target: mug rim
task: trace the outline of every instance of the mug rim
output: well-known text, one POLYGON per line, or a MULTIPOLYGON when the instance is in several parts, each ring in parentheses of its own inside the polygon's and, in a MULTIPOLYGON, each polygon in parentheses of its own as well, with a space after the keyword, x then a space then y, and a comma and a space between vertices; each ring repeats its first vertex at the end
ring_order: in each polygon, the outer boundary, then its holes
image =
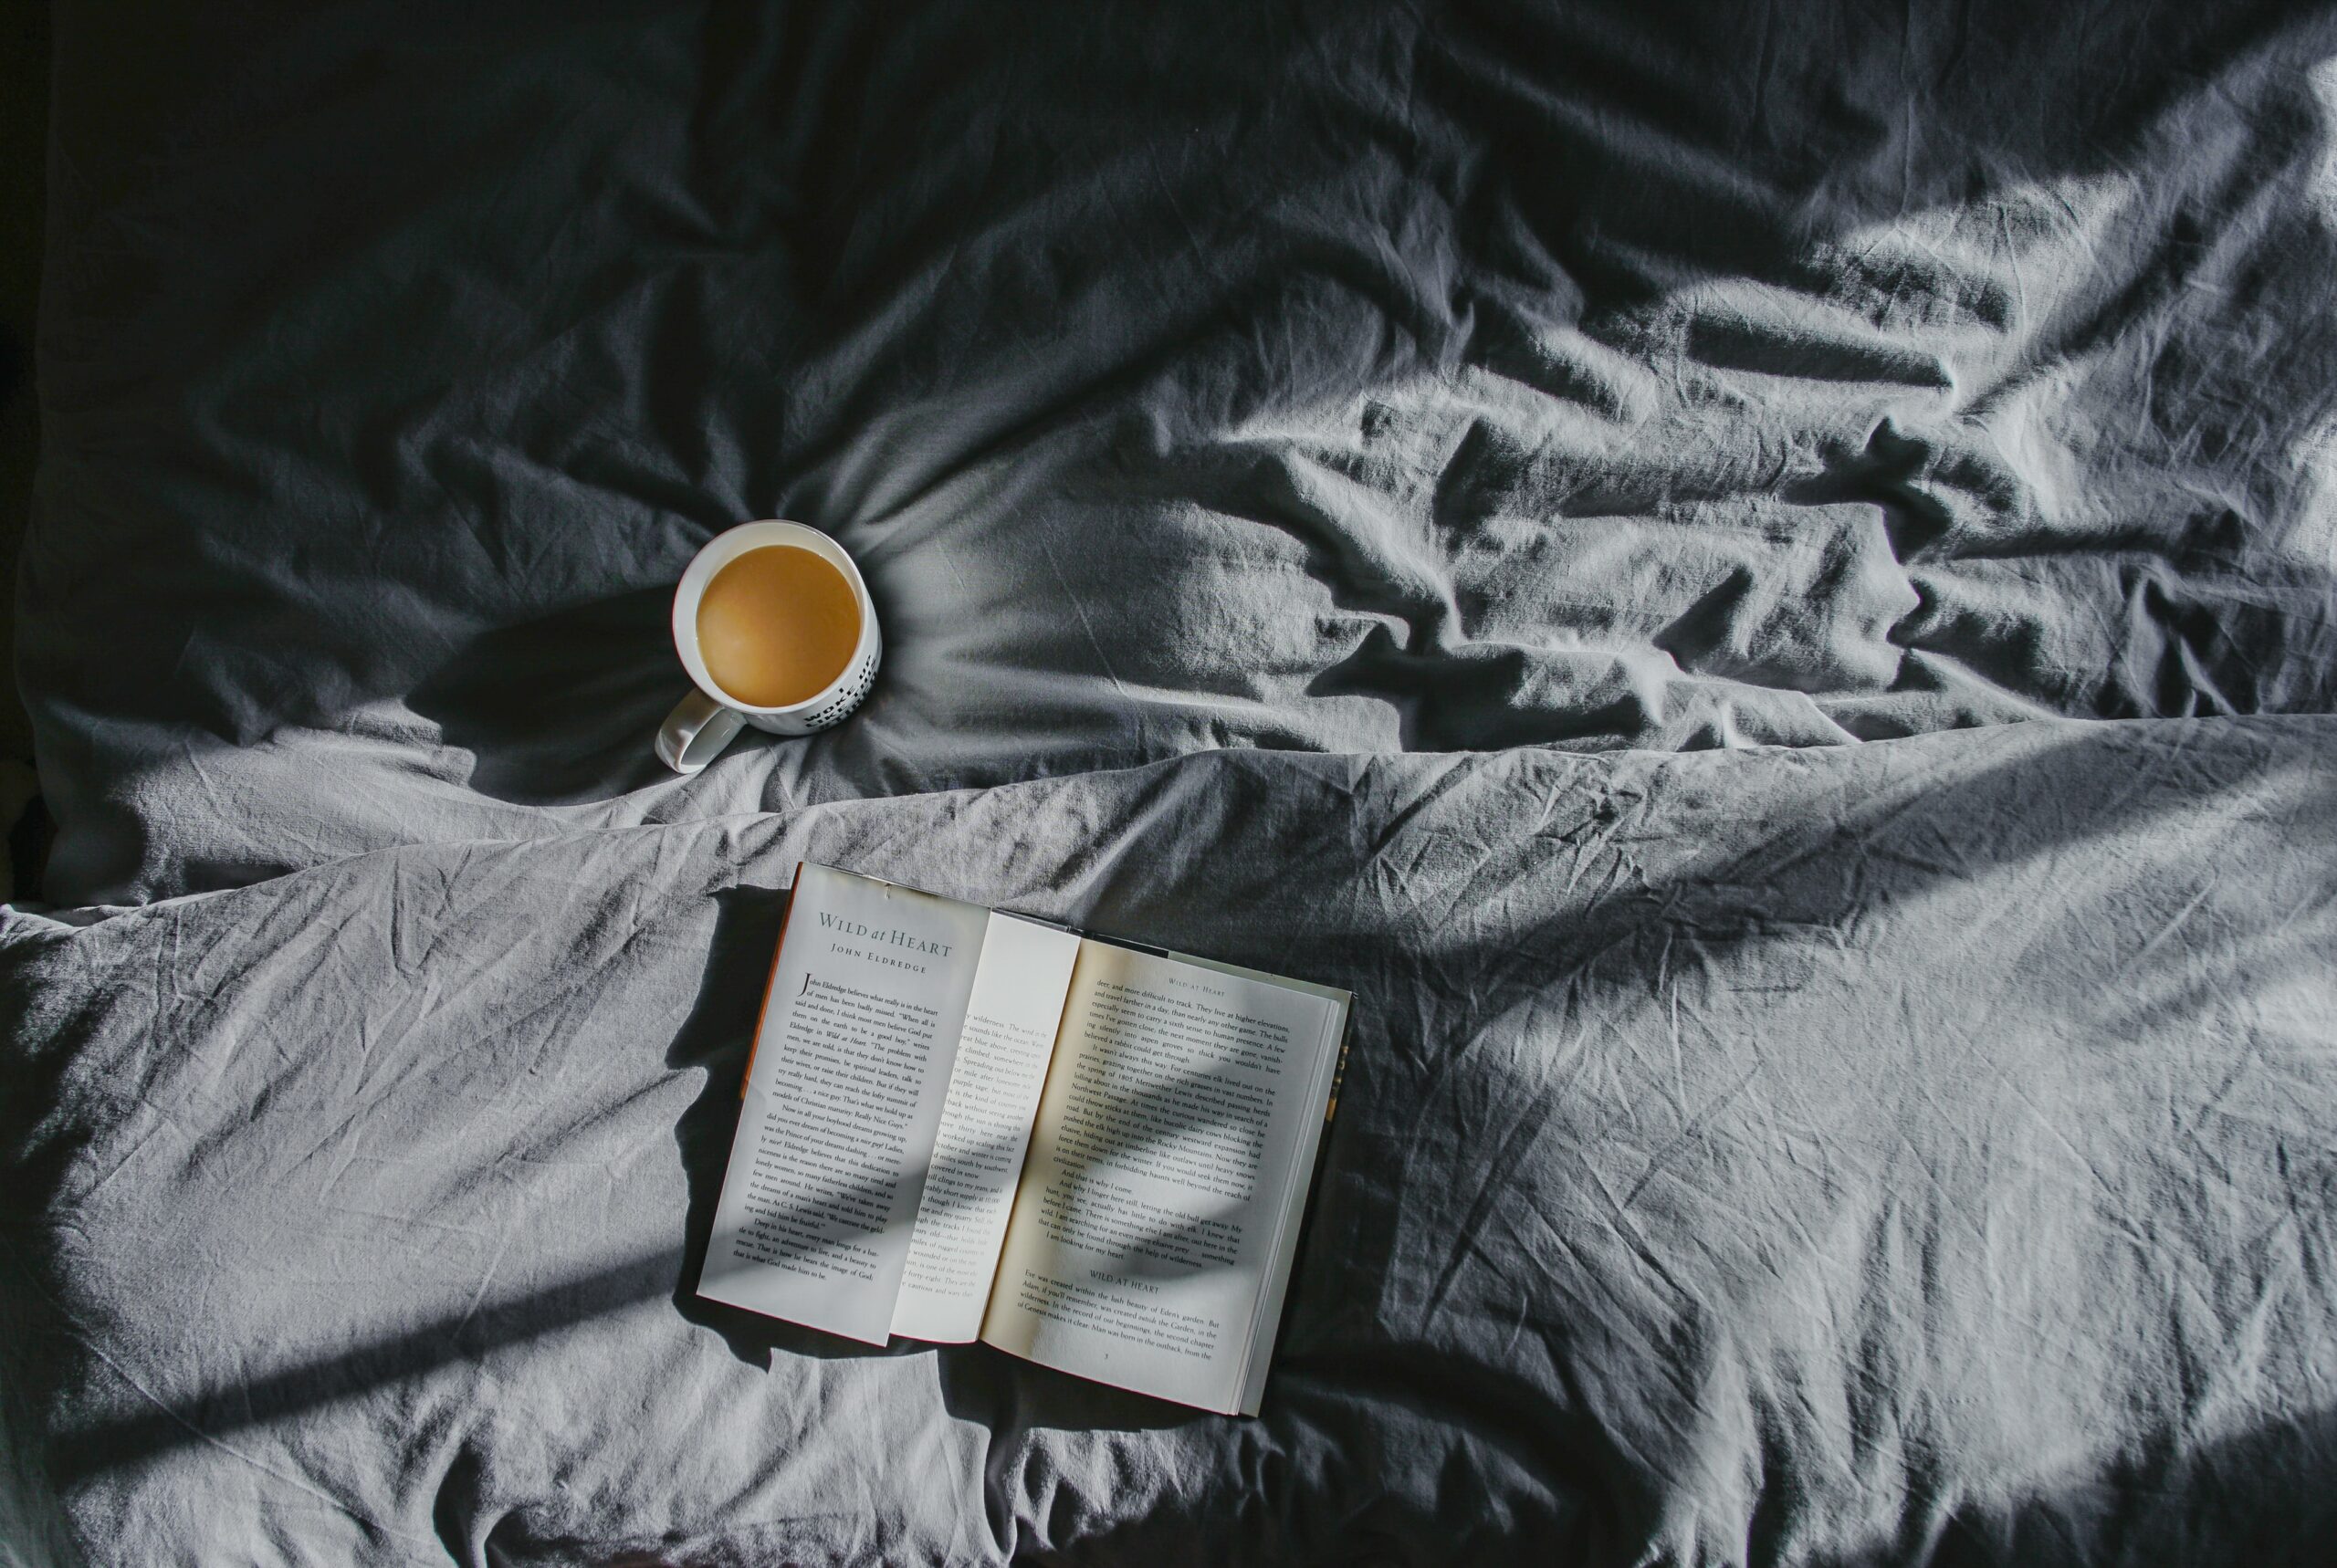
POLYGON ((810 709, 833 697, 844 685, 878 635, 875 608, 863 577, 852 557, 826 533, 793 520, 773 518, 739 523, 715 535, 696 553, 676 586, 670 626, 676 653, 694 685, 708 698, 722 706, 748 716, 781 716, 810 709), (802 702, 759 707, 735 698, 713 681, 701 658, 697 630, 697 610, 706 587, 721 569, 748 550, 772 545, 790 545, 809 549, 837 569, 850 586, 860 618, 859 636, 844 668, 833 681, 802 702))

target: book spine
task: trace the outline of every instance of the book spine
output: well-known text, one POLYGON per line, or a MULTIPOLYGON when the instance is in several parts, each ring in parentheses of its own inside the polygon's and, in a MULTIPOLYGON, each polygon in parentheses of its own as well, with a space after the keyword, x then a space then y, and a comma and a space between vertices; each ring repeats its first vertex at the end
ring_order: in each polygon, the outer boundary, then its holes
POLYGON ((1350 1009, 1343 1023, 1341 1038, 1325 1114, 1326 1127, 1335 1118, 1347 1069, 1353 1031, 1352 1002, 1350 1009))
POLYGON ((781 956, 784 950, 789 922, 791 918, 794 895, 802 880, 804 864, 799 861, 794 878, 789 888, 788 902, 774 950, 761 1006, 758 1012, 756 1029, 739 1088, 739 1096, 743 1104, 747 1098, 754 1064, 763 1030, 768 1021, 771 997, 781 956))

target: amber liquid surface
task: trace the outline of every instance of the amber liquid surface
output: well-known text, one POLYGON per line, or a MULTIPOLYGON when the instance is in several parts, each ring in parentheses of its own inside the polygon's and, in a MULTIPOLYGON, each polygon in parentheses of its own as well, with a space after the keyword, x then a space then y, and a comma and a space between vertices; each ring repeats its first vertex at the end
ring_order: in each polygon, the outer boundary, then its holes
POLYGON ((749 549, 722 567, 707 585, 696 613, 700 658, 714 684, 741 705, 759 707, 782 706, 809 700, 836 680, 849 665, 861 632, 859 611, 850 584, 840 570, 813 551, 780 544, 749 549))

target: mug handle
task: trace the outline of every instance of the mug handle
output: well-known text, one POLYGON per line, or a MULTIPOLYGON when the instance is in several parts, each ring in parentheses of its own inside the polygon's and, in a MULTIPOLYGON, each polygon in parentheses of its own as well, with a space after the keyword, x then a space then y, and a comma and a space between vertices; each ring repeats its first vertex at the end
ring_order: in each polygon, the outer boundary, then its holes
POLYGON ((676 772, 686 776, 703 769, 744 727, 745 717, 737 711, 717 703, 701 692, 694 689, 680 701, 662 723, 655 737, 655 748, 657 758, 676 772))

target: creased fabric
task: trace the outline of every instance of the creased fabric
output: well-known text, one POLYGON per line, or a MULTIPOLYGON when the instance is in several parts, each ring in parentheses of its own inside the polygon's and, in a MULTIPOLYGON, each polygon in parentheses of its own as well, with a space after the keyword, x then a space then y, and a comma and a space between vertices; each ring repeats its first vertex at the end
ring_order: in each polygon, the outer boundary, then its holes
POLYGON ((59 5, 38 511, 23 557, 18 664, 58 832, 44 915, 0 914, 0 1559, 211 1563, 2059 1564, 2317 1563, 2337 1531, 2332 1127, 2337 1127, 2337 679, 2332 13, 2324 5, 1376 5, 765 6, 59 5), (691 1295, 784 883, 802 856, 1356 990, 1357 1037, 1262 1418, 1196 1416, 968 1349, 869 1351, 697 1303, 691 1295), (684 683, 665 642, 670 585, 715 530, 772 515, 826 528, 862 561, 886 623, 887 662, 862 715, 808 743, 751 738, 686 783, 661 773, 647 740, 684 683))
POLYGON ((1225 752, 1086 776, 506 842, 406 845, 84 924, 0 915, 0 981, 16 1011, 0 1080, 0 1371, 54 1531, 94 1561, 403 1563, 1075 1562, 2205 1564, 2316 1561, 2337 1524, 2332 1126, 2337 1126, 2337 719, 2303 717, 2015 725, 1853 747, 1585 757, 1541 749, 1451 758, 1225 752), (874 1352, 691 1300, 783 884, 802 856, 1355 988, 1354 1050, 1262 1418, 1210 1417, 1060 1377, 980 1347, 874 1352))
POLYGON ((56 167, 38 365, 46 445, 17 657, 59 834, 48 894, 65 904, 145 902, 406 842, 508 839, 1124 766, 1223 747, 1350 752, 1818 747, 2021 719, 2328 711, 2332 705, 2332 99, 2337 34, 2325 5, 1728 4, 753 6, 400 5, 58 7, 56 167), (712 531, 773 514, 828 529, 864 562, 888 627, 888 662, 862 718, 810 744, 752 740, 686 785, 659 772, 647 737, 684 685, 664 631, 671 583, 712 531))

